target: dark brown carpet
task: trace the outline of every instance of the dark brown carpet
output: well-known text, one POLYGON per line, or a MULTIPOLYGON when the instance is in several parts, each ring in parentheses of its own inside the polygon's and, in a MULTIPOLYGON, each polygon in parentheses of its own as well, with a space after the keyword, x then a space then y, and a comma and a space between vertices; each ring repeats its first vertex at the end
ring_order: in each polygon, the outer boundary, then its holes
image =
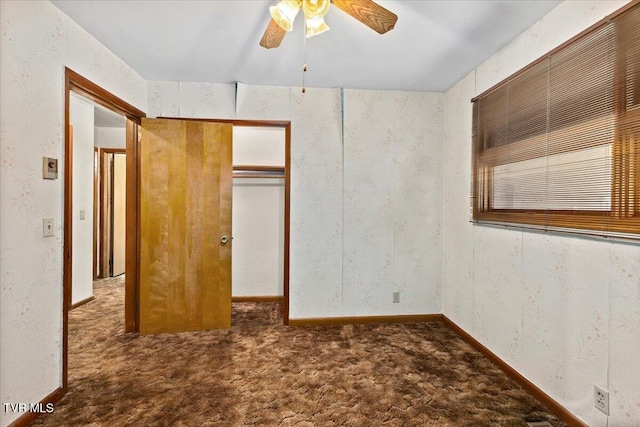
POLYGON ((69 323, 69 393, 56 405, 54 414, 41 416, 33 425, 56 426, 323 426, 525 426, 527 421, 547 421, 556 426, 565 425, 479 353, 474 350, 447 327, 439 322, 425 323, 307 327, 286 327, 281 325, 281 306, 276 303, 233 303, 233 327, 227 330, 147 336, 125 335, 123 331, 123 278, 96 282, 94 301, 71 312, 69 323))

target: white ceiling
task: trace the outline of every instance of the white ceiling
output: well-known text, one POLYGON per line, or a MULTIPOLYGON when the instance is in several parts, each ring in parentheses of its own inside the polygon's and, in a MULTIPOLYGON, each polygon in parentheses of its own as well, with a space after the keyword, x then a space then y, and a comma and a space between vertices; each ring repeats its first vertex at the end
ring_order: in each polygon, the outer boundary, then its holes
MULTIPOLYGON (((561 0, 394 0, 379 0, 379 4, 398 15, 396 28, 381 36, 335 7, 331 8, 326 18, 331 31, 306 40, 306 86, 394 90, 445 91, 556 6, 561 0)), ((151 80, 227 83, 238 82, 258 85, 301 86, 305 52, 302 19, 297 18, 292 32, 287 34, 280 48, 266 50, 258 44, 270 19, 268 8, 276 0, 142 1, 102 1, 52 0, 53 3, 145 78, 151 80)))

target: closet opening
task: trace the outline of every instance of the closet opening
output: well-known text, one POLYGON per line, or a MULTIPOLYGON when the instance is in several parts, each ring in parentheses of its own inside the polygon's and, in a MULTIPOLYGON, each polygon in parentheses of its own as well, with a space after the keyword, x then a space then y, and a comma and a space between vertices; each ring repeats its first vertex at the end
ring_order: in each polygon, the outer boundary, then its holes
MULTIPOLYGON (((233 254, 232 275, 232 303, 274 303, 274 310, 279 308, 278 303, 288 306, 285 296, 288 271, 285 275, 285 248, 288 248, 288 219, 287 151, 287 129, 283 127, 252 125, 239 125, 234 122, 233 135, 233 194, 232 217, 233 254)), ((288 316, 283 313, 285 325, 288 316)))

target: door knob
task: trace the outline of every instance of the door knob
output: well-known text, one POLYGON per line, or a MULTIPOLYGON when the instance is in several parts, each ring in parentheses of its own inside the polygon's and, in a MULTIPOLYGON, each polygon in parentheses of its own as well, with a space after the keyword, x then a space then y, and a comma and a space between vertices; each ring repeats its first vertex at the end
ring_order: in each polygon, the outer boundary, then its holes
POLYGON ((227 235, 223 235, 220 240, 222 245, 224 245, 229 241, 229 237, 227 235))

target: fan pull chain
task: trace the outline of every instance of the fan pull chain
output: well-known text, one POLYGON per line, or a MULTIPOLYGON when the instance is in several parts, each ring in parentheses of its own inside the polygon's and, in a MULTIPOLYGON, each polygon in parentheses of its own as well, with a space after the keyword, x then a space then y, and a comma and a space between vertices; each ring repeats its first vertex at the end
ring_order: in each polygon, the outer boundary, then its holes
POLYGON ((306 22, 304 22, 303 30, 305 30, 301 33, 303 34, 303 63, 302 84, 302 93, 306 93, 305 81, 305 77, 307 69, 306 59, 306 35, 305 37, 306 31, 306 22))
POLYGON ((302 82, 303 80, 302 87, 302 93, 304 93, 306 92, 305 83, 305 74, 307 70, 306 62, 303 67, 303 73, 302 82))

